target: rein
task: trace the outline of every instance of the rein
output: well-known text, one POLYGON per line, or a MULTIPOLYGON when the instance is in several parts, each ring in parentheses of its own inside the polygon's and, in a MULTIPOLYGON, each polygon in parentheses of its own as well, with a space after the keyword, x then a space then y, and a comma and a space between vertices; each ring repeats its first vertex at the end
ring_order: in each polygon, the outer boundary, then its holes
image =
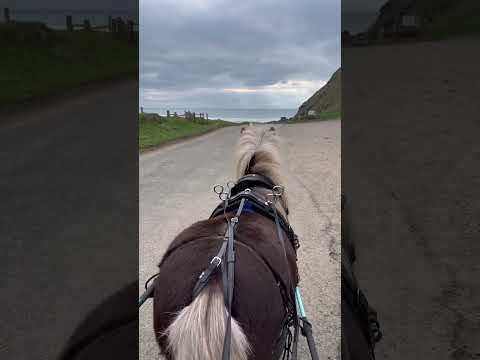
MULTIPOLYGON (((211 259, 209 264, 199 276, 191 294, 194 300, 206 286, 214 273, 220 268, 222 279, 224 301, 227 312, 225 319, 226 328, 222 356, 222 360, 230 360, 231 338, 231 311, 233 298, 235 269, 235 230, 239 222, 239 218, 243 211, 252 211, 268 218, 275 222, 278 238, 282 246, 285 263, 288 269, 287 253, 285 247, 285 241, 282 233, 284 230, 296 254, 299 244, 298 238, 286 219, 277 210, 277 201, 283 194, 283 187, 274 185, 272 181, 266 177, 256 174, 250 174, 240 178, 236 184, 232 185, 228 182, 226 190, 222 185, 214 185, 214 191, 222 201, 212 213, 211 218, 224 214, 227 225, 227 229, 221 246, 217 254, 211 259), (265 201, 253 193, 253 187, 261 187, 273 191, 268 195, 273 197, 273 201, 265 201), (234 217, 228 218, 226 214, 235 211, 234 217)), ((319 360, 312 332, 312 327, 306 317, 300 293, 300 289, 292 283, 290 271, 287 271, 287 284, 284 284, 285 291, 280 291, 285 304, 286 311, 285 324, 280 336, 287 332, 288 339, 284 347, 282 359, 297 360, 298 336, 300 331, 306 337, 312 360, 319 360), (290 327, 294 327, 293 342, 290 327), (298 315, 297 305, 300 311, 298 315)), ((157 273, 148 279, 145 285, 145 292, 139 297, 139 308, 149 297, 153 297, 155 283, 149 284, 160 273, 157 273)), ((263 260, 276 278, 277 276, 267 263, 263 260)), ((284 209, 287 215, 288 209, 284 209)))

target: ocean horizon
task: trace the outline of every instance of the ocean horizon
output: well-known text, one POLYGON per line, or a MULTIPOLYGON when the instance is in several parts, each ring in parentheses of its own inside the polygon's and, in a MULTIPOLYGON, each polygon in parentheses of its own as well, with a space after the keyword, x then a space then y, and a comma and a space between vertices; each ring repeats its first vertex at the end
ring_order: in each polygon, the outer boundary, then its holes
POLYGON ((243 122, 247 121, 258 122, 266 122, 280 120, 281 117, 285 117, 289 118, 295 115, 298 109, 231 109, 209 108, 155 108, 143 107, 143 111, 147 113, 157 113, 165 117, 168 109, 172 115, 175 112, 183 116, 185 110, 197 113, 208 113, 209 119, 220 119, 233 122, 243 122))

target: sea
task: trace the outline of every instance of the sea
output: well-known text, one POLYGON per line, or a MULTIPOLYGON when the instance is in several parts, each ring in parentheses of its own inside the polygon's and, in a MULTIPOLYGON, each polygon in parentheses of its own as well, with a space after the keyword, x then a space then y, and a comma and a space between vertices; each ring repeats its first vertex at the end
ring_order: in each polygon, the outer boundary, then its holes
POLYGON ((295 115, 298 109, 233 109, 211 108, 154 108, 143 107, 143 111, 149 113, 157 113, 160 115, 165 116, 168 109, 172 115, 175 112, 182 115, 184 114, 185 110, 197 113, 208 113, 208 119, 220 119, 233 122, 263 122, 276 121, 281 119, 281 117, 285 117, 289 118, 295 115))

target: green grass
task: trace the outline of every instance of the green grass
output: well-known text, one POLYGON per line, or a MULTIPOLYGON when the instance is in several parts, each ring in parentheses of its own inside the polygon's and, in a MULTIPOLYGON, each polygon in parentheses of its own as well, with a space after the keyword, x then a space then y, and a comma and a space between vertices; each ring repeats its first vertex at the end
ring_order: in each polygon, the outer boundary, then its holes
POLYGON ((111 33, 89 31, 77 31, 71 32, 50 30, 41 24, 17 24, 0 24, 0 42, 2 46, 2 55, 0 59, 0 66, 2 70, 0 77, 0 104, 21 103, 51 95, 59 94, 83 85, 105 80, 113 80, 128 77, 134 77, 138 72, 138 48, 136 44, 130 44, 124 39, 114 39, 111 33))
MULTIPOLYGON (((480 10, 480 2, 477 0, 458 0, 454 2, 450 2, 447 0, 443 0, 445 11, 440 11, 434 15, 434 19, 432 23, 427 25, 424 30, 426 34, 433 39, 439 40, 456 36, 473 35, 480 35, 480 18, 478 14, 480 10)), ((434 4, 438 3, 438 0, 422 0, 427 4, 434 4)))
POLYGON ((341 117, 341 112, 339 111, 336 111, 332 112, 324 112, 320 113, 319 118, 319 120, 327 120, 340 119, 341 117))
POLYGON ((339 111, 334 111, 332 112, 323 112, 319 114, 319 115, 315 117, 311 117, 307 119, 294 119, 289 121, 289 123, 303 122, 314 121, 321 121, 339 119, 341 118, 341 112, 339 111))
POLYGON ((220 120, 204 120, 200 119, 192 120, 188 120, 178 117, 173 117, 168 118, 155 114, 139 113, 139 150, 142 152, 149 149, 175 140, 182 139, 206 133, 219 128, 236 124, 220 120))

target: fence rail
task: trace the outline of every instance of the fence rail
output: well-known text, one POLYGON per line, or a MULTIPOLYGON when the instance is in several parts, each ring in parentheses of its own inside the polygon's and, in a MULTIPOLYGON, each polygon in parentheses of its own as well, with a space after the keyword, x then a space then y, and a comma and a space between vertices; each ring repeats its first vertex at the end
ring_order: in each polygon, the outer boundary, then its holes
MULTIPOLYGON (((139 24, 130 19, 119 16, 108 16, 108 24, 100 24, 92 25, 92 21, 87 17, 84 18, 82 22, 73 22, 73 14, 79 14, 79 11, 72 11, 68 14, 53 11, 37 12, 23 10, 25 11, 15 11, 15 13, 19 14, 40 15, 38 14, 47 15, 65 16, 65 30, 71 32, 76 30, 99 31, 111 32, 115 34, 124 35, 129 41, 133 41, 135 38, 135 33, 138 32, 138 28, 139 24)), ((30 23, 36 21, 17 21, 13 19, 9 8, 4 8, 3 11, 5 23, 30 23)), ((83 17, 87 13, 91 15, 96 14, 106 15, 108 13, 96 11, 98 12, 82 12, 83 17)), ((53 27, 46 24, 44 24, 48 27, 53 27)), ((120 12, 116 11, 117 15, 120 12)), ((59 28, 57 25, 55 28, 59 28)))
MULTIPOLYGON (((203 113, 203 112, 198 113, 185 110, 183 114, 175 112, 171 112, 170 110, 166 110, 166 117, 168 118, 172 117, 176 118, 177 117, 184 118, 188 120, 192 120, 201 119, 209 120, 209 116, 207 112, 203 113)), ((142 106, 140 109, 140 113, 144 113, 144 109, 142 106)))

